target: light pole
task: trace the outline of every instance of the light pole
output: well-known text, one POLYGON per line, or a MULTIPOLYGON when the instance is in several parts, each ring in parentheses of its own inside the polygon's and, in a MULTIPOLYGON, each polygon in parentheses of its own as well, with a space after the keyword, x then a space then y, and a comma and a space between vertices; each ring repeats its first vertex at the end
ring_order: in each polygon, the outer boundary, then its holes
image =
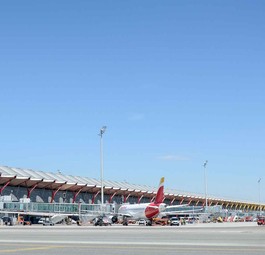
POLYGON ((259 187, 259 211, 260 211, 259 215, 261 216, 261 207, 260 194, 260 187, 261 179, 260 177, 258 181, 259 187))
POLYGON ((100 135, 100 165, 101 175, 100 173, 101 179, 101 210, 103 210, 104 201, 104 197, 103 180, 103 135, 105 132, 107 127, 105 126, 103 126, 100 130, 99 137, 100 135))
POLYGON ((203 165, 204 169, 204 175, 205 189, 205 211, 206 213, 208 209, 207 196, 207 177, 206 168, 208 161, 209 160, 206 160, 203 165))

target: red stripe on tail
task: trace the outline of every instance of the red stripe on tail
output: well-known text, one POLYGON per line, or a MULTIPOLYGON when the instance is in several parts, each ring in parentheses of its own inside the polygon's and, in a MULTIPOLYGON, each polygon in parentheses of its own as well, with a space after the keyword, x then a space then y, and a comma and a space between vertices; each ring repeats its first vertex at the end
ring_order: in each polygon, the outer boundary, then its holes
POLYGON ((164 177, 162 177, 160 181, 159 187, 157 192, 155 200, 155 204, 159 204, 163 202, 164 198, 164 177))

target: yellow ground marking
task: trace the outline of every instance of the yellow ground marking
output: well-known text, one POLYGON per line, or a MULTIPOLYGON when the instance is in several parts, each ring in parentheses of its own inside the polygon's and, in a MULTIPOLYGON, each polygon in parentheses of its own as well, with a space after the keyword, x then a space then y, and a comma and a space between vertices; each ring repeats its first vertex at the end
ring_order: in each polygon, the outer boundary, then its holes
MULTIPOLYGON (((257 248, 251 247, 240 247, 236 248, 234 247, 207 247, 180 247, 174 246, 176 247, 164 247, 160 249, 163 250, 172 250, 176 251, 181 250, 186 251, 186 250, 202 252, 207 251, 228 251, 226 252, 232 251, 230 252, 239 251, 247 251, 248 249, 252 251, 265 251, 265 247, 255 247, 257 248)), ((75 245, 67 244, 64 246, 59 247, 62 248, 72 248, 87 249, 91 248, 100 249, 121 249, 119 250, 126 249, 131 249, 151 250, 149 249, 157 250, 158 247, 154 246, 134 246, 134 244, 126 246, 122 245, 109 245, 104 244, 104 246, 100 247, 98 246, 100 245, 89 245, 83 244, 75 245)))
MULTIPOLYGON (((130 245, 111 245, 105 244, 103 247, 99 247, 99 245, 77 244, 79 245, 64 244, 66 245, 62 245, 56 246, 55 245, 49 246, 44 246, 16 248, 10 249, 0 250, 0 254, 3 253, 11 253, 27 251, 48 250, 59 248, 61 249, 64 248, 92 249, 96 249, 100 250, 111 249, 122 250, 126 249, 143 250, 155 250, 158 248, 155 246, 146 246, 136 245, 138 246, 130 245)), ((255 247, 257 248, 251 247, 237 247, 239 248, 231 247, 179 247, 175 246, 173 247, 164 247, 159 249, 164 250, 169 250, 167 251, 173 250, 177 252, 180 251, 202 252, 209 251, 214 251, 233 252, 238 251, 236 252, 251 250, 253 253, 253 251, 260 252, 265 252, 265 248, 263 247, 255 247)), ((25 244, 15 244, 12 246, 17 245, 25 246, 23 245, 25 244)), ((34 246, 35 245, 31 245, 27 244, 30 246, 34 246)))
MULTIPOLYGON (((218 247, 220 248, 216 248, 210 247, 212 248, 202 247, 195 248, 189 247, 164 247, 159 250, 167 252, 166 251, 170 252, 174 251, 175 254, 180 254, 180 253, 189 251, 193 254, 205 254, 205 252, 224 252, 227 254, 235 254, 235 252, 239 253, 248 251, 246 250, 248 249, 242 248, 224 248, 218 247)), ((126 246, 106 246, 102 247, 89 245, 85 246, 81 245, 82 246, 70 246, 67 248, 78 248, 79 250, 86 249, 87 251, 95 249, 98 250, 102 250, 111 249, 119 251, 128 250, 133 249, 131 250, 135 250, 135 252, 139 252, 149 250, 157 250, 157 247, 150 247, 142 246, 144 247, 126 246)), ((252 248, 248 250, 254 252, 258 252, 264 254, 265 254, 265 249, 263 248, 252 248)))
POLYGON ((63 248, 66 246, 46 246, 42 247, 36 247, 22 248, 10 249, 0 250, 0 253, 12 253, 16 252, 29 251, 46 250, 58 248, 63 248))

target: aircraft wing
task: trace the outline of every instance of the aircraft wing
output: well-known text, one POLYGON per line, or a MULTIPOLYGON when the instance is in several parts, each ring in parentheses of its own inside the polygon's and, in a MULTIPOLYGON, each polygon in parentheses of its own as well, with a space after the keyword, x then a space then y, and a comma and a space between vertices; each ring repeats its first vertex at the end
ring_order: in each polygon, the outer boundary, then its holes
POLYGON ((183 204, 179 205, 169 205, 165 207, 167 208, 179 208, 187 206, 190 206, 187 204, 183 204))
POLYGON ((130 214, 124 214, 118 213, 118 216, 130 217, 134 217, 130 214))
POLYGON ((186 210, 175 210, 175 211, 173 210, 161 212, 162 215, 171 215, 186 214, 201 214, 203 209, 204 208, 199 208, 201 209, 196 209, 192 210, 194 209, 186 210))

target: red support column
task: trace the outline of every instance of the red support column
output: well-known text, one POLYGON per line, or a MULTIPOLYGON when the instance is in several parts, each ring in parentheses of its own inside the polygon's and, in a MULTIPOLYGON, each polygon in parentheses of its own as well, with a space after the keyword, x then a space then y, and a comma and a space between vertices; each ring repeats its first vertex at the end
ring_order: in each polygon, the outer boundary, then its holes
POLYGON ((58 192, 63 186, 64 184, 65 186, 66 182, 64 183, 63 184, 59 186, 57 190, 52 192, 52 198, 50 203, 53 203, 55 196, 58 192))
POLYGON ((2 193, 4 190, 10 183, 13 179, 16 179, 16 176, 12 177, 14 178, 9 179, 7 183, 0 189, 0 195, 2 195, 2 193))
POLYGON ((51 203, 53 203, 56 193, 57 194, 61 187, 60 186, 57 190, 52 192, 52 196, 50 204, 51 203))
POLYGON ((192 199, 190 199, 188 205, 190 205, 192 201, 192 199))
POLYGON ((153 196, 150 202, 153 202, 154 201, 156 196, 153 196))
POLYGON ((95 199, 100 192, 99 190, 98 192, 94 194, 92 200, 92 204, 94 204, 95 200, 95 199))
POLYGON ((184 198, 180 201, 180 205, 184 202, 184 198))
POLYGON ((73 203, 75 203, 77 197, 80 193, 87 185, 83 187, 76 192, 75 193, 73 199, 73 203))
POLYGON ((113 192, 115 193, 110 197, 109 202, 110 203, 111 203, 114 196, 115 196, 117 192, 113 192))
POLYGON ((200 201, 199 200, 196 202, 196 205, 197 207, 200 201))
POLYGON ((38 183, 34 185, 31 189, 27 189, 27 194, 28 192, 27 197, 28 198, 30 198, 30 196, 33 190, 37 187, 38 183))
POLYGON ((6 187, 10 184, 11 180, 7 182, 0 190, 0 195, 2 195, 2 193, 6 187))
POLYGON ((125 197, 124 198, 124 203, 126 203, 128 198, 130 197, 131 193, 130 193, 125 197))
POLYGON ((170 205, 172 205, 176 199, 175 197, 171 200, 170 205))
POLYGON ((138 199, 138 204, 139 204, 144 195, 141 195, 138 199))

